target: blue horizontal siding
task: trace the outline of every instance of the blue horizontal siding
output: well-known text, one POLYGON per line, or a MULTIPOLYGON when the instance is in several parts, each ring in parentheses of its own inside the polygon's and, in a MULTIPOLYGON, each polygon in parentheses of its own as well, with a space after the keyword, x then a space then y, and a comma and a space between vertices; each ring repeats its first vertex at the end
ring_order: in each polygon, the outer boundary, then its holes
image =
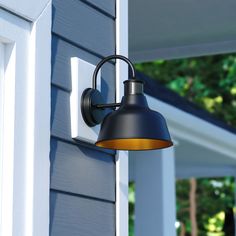
MULTIPOLYGON (((58 86, 63 89, 69 92, 71 91, 71 72, 70 61, 71 57, 78 57, 94 65, 96 65, 102 59, 82 49, 70 44, 57 36, 53 35, 52 40, 52 66, 53 64, 52 73, 52 84, 58 86)), ((115 98, 115 82, 114 78, 115 72, 115 66, 111 63, 105 63, 102 69, 101 73, 102 77, 102 81, 101 85, 102 93, 106 101, 110 102, 114 102, 115 98)))
MULTIPOLYGON (((53 0, 52 39, 52 69, 51 92, 51 150, 50 154, 51 168, 50 215, 50 236, 115 236, 115 178, 116 174, 115 169, 115 152, 110 150, 105 150, 98 148, 91 144, 80 141, 76 141, 71 138, 70 113, 71 73, 70 61, 71 57, 77 57, 87 61, 92 64, 96 65, 101 59, 108 55, 115 53, 115 0, 105 0, 101 1, 93 0, 53 0)), ((115 82, 114 78, 115 72, 114 64, 111 62, 104 65, 102 69, 102 92, 108 102, 114 102, 115 94, 115 82)))
POLYGON ((108 203, 100 201, 65 194, 56 192, 57 191, 51 191, 50 198, 50 218, 51 222, 50 229, 50 235, 61 236, 108 236, 115 235, 115 205, 112 203, 108 203))
POLYGON ((115 1, 107 0, 79 0, 93 7, 99 11, 101 11, 101 12, 109 17, 113 18, 114 20, 115 16, 115 1))
POLYGON ((51 164, 51 188, 70 193, 93 197, 98 199, 107 200, 115 202, 115 168, 114 159, 113 155, 106 153, 97 151, 93 149, 77 145, 72 145, 58 140, 52 137, 51 144, 51 152, 50 156, 51 164))
POLYGON ((106 56, 115 52, 115 21, 92 8, 80 1, 72 0, 68 0, 64 1, 60 0, 53 0, 53 20, 52 29, 53 33, 61 36, 77 45, 86 49, 94 52, 101 56, 106 56))

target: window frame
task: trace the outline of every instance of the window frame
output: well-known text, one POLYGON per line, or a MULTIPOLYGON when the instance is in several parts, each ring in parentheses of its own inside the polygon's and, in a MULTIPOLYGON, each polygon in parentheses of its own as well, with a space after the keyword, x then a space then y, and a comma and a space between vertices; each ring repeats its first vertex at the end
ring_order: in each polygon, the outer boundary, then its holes
MULTIPOLYGON (((5 58, 4 60, 5 54, 5 48, 4 44, 0 41, 0 176, 2 173, 2 162, 1 158, 2 154, 2 142, 3 132, 2 134, 3 126, 3 90, 4 72, 4 64, 5 58)), ((0 195, 0 212, 1 212, 2 206, 2 198, 1 193, 0 195)), ((0 231, 1 233, 2 218, 1 214, 0 215, 0 231)), ((0 180, 0 193, 2 192, 2 184, 0 180)))
POLYGON ((25 0, 21 3, 21 9, 14 8, 14 3, 10 8, 3 4, 12 3, 16 0, 10 1, 0 0, 1 9, 0 10, 0 42, 4 47, 4 82, 2 88, 4 91, 2 100, 3 108, 3 126, 1 144, 3 148, 0 162, 2 163, 0 184, 2 188, 0 198, 2 207, 0 208, 1 220, 0 235, 23 235, 27 236, 38 235, 49 235, 49 203, 50 169, 49 157, 50 145, 50 107, 51 43, 51 1, 41 7, 37 7, 42 0, 35 1, 25 0), (38 14, 36 19, 25 15, 24 10, 27 9, 27 1, 31 6, 33 3, 35 8, 34 15, 37 8, 38 14))

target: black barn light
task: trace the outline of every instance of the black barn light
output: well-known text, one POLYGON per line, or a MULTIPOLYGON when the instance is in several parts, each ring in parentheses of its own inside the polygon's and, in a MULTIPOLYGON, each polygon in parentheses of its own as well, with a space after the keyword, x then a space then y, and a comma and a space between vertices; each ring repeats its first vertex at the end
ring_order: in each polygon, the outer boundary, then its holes
POLYGON ((88 88, 83 92, 81 102, 81 109, 83 118, 87 125, 91 127, 101 123, 101 128, 96 145, 104 148, 120 150, 147 150, 167 148, 173 145, 164 117, 159 113, 150 109, 148 106, 146 99, 143 93, 143 81, 135 79, 135 70, 133 65, 129 59, 120 55, 112 55, 103 59, 96 67, 93 76, 93 88, 88 88), (121 103, 104 104, 103 98, 100 92, 96 88, 97 74, 104 63, 113 59, 119 59, 125 61, 130 67, 132 74, 132 78, 124 81, 124 94, 121 103), (109 108, 115 109, 115 107, 120 107, 116 110, 112 110, 108 115, 105 109, 109 108))

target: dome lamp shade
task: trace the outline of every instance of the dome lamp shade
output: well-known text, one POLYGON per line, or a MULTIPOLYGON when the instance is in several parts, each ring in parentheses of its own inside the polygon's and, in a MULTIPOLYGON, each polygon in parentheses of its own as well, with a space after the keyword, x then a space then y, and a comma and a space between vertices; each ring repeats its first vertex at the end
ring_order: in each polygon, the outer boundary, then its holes
POLYGON ((146 150, 161 149, 169 147, 173 145, 164 117, 159 113, 150 109, 148 106, 146 98, 143 92, 143 81, 135 79, 135 70, 133 64, 126 57, 119 55, 112 55, 102 60, 97 66, 94 72, 93 79, 93 88, 89 88, 84 91, 82 95, 81 106, 82 115, 87 125, 94 126, 101 123, 101 126, 97 141, 95 145, 106 149, 123 150, 131 150, 135 151, 146 150), (120 103, 104 104, 102 95, 96 88, 96 77, 101 66, 107 61, 112 59, 120 59, 128 63, 132 71, 132 78, 124 81, 124 95, 120 103), (110 108, 111 112, 106 112, 106 108, 110 108), (118 109, 114 110, 116 106, 118 109))

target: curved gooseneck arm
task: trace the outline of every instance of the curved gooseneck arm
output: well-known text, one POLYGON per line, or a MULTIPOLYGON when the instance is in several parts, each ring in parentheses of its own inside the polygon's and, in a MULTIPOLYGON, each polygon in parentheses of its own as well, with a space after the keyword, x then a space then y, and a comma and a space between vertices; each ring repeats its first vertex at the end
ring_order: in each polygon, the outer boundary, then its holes
POLYGON ((81 110, 83 118, 86 124, 91 127, 101 123, 104 118, 107 114, 105 111, 106 108, 114 109, 122 104, 120 103, 115 103, 103 104, 103 97, 100 91, 97 90, 97 76, 99 71, 103 64, 110 60, 115 59, 119 59, 124 61, 128 64, 130 69, 131 69, 132 75, 132 80, 135 79, 135 70, 134 66, 130 60, 124 56, 118 55, 112 55, 105 58, 99 62, 94 71, 93 76, 93 81, 92 88, 88 88, 84 90, 81 99, 81 110))
POLYGON ((125 56, 119 55, 113 55, 109 56, 100 61, 96 67, 93 74, 93 89, 97 89, 97 76, 99 71, 103 64, 110 60, 115 59, 119 59, 125 61, 129 66, 131 70, 132 74, 132 79, 135 79, 135 75, 136 75, 134 66, 132 62, 127 58, 125 56))

